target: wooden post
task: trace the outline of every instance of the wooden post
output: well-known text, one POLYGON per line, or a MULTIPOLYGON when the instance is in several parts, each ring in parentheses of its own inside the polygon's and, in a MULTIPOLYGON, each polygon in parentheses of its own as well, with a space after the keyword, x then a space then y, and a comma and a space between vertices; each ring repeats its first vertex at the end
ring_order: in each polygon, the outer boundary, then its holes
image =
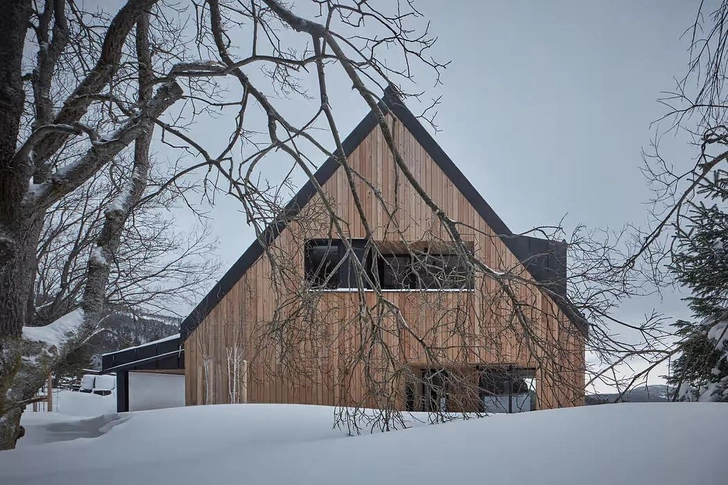
POLYGON ((52 378, 52 374, 48 374, 47 387, 47 412, 53 412, 53 390, 52 385, 53 381, 52 378))
POLYGON ((248 389, 247 368, 247 360, 242 360, 241 370, 242 380, 241 384, 240 397, 240 402, 244 403, 248 403, 248 397, 247 393, 248 389))

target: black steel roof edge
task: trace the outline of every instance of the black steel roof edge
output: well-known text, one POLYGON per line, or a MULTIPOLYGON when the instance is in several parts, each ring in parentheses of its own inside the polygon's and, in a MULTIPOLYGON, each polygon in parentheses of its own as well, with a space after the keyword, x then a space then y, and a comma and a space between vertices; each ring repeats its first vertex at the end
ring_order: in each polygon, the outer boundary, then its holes
MULTIPOLYGON (((106 368, 102 368, 101 372, 105 374, 106 373, 135 369, 142 365, 175 356, 180 357, 184 352, 184 348, 180 348, 179 350, 172 351, 157 355, 140 359, 135 361, 132 361, 106 368)), ((153 370, 151 369, 143 369, 146 370, 153 370)))
POLYGON ((102 362, 101 373, 111 372, 121 366, 125 366, 129 364, 137 363, 141 360, 151 362, 156 360, 160 360, 174 354, 179 354, 184 351, 181 335, 174 338, 163 339, 163 341, 153 341, 145 344, 123 349, 113 352, 109 352, 102 355, 102 362), (137 355, 142 349, 155 348, 155 355, 147 357, 141 359, 137 359, 137 355), (134 360, 127 360, 124 362, 107 367, 104 364, 110 361, 115 362, 118 360, 123 360, 127 356, 134 360), (160 346, 168 347, 174 344, 177 348, 173 351, 166 351, 160 354, 159 351, 160 346))
MULTIPOLYGON (((434 161, 472 205, 483 219, 488 224, 521 262, 532 255, 522 253, 514 242, 520 236, 513 233, 426 130, 391 87, 387 87, 378 105, 382 112, 391 111, 412 134, 434 161)), ((263 253, 265 248, 261 241, 272 242, 285 228, 289 219, 297 214, 316 192, 313 182, 308 181, 287 205, 284 209, 282 218, 270 224, 233 265, 180 325, 180 340, 184 341, 263 253)), ((367 115, 347 137, 342 144, 345 156, 349 156, 378 125, 377 113, 370 111, 367 115)), ((321 186, 334 174, 339 165, 332 155, 313 175, 321 186)), ((575 324, 586 333, 588 328, 583 318, 571 318, 579 313, 561 298, 555 298, 556 302, 575 324)))
POLYGON ((465 176, 414 115, 404 104, 403 100, 390 88, 386 88, 385 93, 385 98, 393 113, 405 126, 440 168, 451 180, 458 189, 466 198, 496 234, 503 238, 505 236, 515 236, 512 232, 465 176))

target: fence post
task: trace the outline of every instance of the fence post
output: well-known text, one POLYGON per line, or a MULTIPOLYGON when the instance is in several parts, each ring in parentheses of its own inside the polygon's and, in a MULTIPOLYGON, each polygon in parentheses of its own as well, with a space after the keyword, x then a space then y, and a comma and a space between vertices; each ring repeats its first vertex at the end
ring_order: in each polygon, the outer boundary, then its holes
POLYGON ((48 374, 47 387, 47 412, 53 412, 53 401, 52 374, 48 374))

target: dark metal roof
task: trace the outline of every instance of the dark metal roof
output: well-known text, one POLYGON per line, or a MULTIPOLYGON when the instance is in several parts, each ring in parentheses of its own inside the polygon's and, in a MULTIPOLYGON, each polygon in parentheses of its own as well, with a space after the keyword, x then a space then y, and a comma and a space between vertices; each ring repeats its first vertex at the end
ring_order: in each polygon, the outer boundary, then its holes
MULTIPOLYGON (((548 285, 549 293, 574 324, 586 335, 589 324, 566 298, 566 243, 513 234, 513 233, 431 136, 392 88, 388 87, 377 106, 384 113, 390 112, 397 117, 486 222, 527 269, 537 282, 548 285)), ((264 252, 264 247, 272 242, 283 230, 288 222, 317 193, 313 183, 309 180, 286 206, 278 220, 271 223, 224 275, 181 324, 180 330, 181 340, 185 340, 264 252)), ((377 114, 371 111, 342 143, 345 158, 349 156, 378 125, 377 114)), ((332 176, 340 165, 332 155, 314 174, 316 180, 321 186, 332 176)))
POLYGON ((152 342, 139 346, 120 350, 116 352, 109 353, 102 355, 102 366, 101 373, 129 370, 161 370, 184 369, 184 351, 181 338, 177 336, 176 338, 169 338, 152 342))

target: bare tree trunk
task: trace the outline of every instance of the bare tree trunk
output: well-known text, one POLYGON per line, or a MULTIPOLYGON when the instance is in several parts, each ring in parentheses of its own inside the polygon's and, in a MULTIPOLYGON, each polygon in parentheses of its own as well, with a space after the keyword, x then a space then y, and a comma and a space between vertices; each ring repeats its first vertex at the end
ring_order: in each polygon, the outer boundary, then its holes
MULTIPOLYGON (((12 325, 17 322, 27 321, 28 303, 31 296, 32 284, 30 268, 34 267, 36 258, 35 249, 43 222, 34 217, 27 218, 20 215, 10 234, 16 244, 13 257, 0 269, 0 314, 0 334, 7 336, 0 341, 0 449, 12 448, 20 432, 19 422, 22 408, 13 408, 8 415, 7 411, 15 399, 8 399, 19 391, 16 382, 19 371, 23 366, 21 359, 25 345, 22 339, 22 325, 12 325)), ((38 387, 21 394, 34 394, 38 387)), ((38 380, 42 384, 42 375, 38 380)), ((40 374, 48 374, 42 370, 40 374)))
MULTIPOLYGON (((98 322, 103 315, 105 291, 110 272, 110 265, 119 246, 122 232, 132 207, 140 200, 146 188, 150 169, 149 150, 152 138, 153 124, 135 140, 133 169, 126 189, 121 192, 118 197, 105 212, 106 221, 90 258, 86 287, 84 293, 82 307, 89 322, 98 322)), ((143 14, 138 21, 136 40, 139 66, 140 102, 146 104, 151 99, 152 89, 151 59, 148 41, 148 14, 143 14)))
MULTIPOLYGON (((24 102, 24 94, 22 82, 22 64, 25 35, 31 13, 30 0, 1 0, 0 5, 0 30, 2 37, 0 44, 0 269, 2 276, 0 283, 4 287, 8 281, 5 270, 5 263, 10 260, 18 245, 13 243, 13 239, 8 232, 18 233, 20 228, 13 223, 17 221, 16 209, 24 194, 25 187, 19 182, 24 182, 28 169, 20 170, 13 166, 24 102)), ((6 331, 12 333, 11 326, 4 318, 4 311, 11 304, 0 300, 0 335, 6 331)))
MULTIPOLYGON (((23 235, 28 233, 27 221, 19 212, 20 202, 24 194, 24 184, 29 170, 13 166, 24 101, 21 68, 25 35, 31 12, 30 1, 3 0, 0 4, 0 30, 3 34, 0 44, 0 296, 0 334, 7 337, 0 341, 0 417, 5 414, 7 396, 2 390, 7 389, 20 361, 20 355, 17 351, 21 327, 17 322, 23 322, 27 308, 27 298, 30 289, 23 284, 28 275, 23 273, 23 265, 30 256, 21 242, 23 235)), ((16 426, 0 432, 0 443, 16 438, 18 431, 16 426)), ((0 418, 14 420, 14 416, 0 418)))
MULTIPOLYGON (((105 221, 89 261, 82 305, 80 309, 67 315, 71 330, 58 349, 53 339, 23 339, 18 334, 16 340, 4 349, 3 359, 12 358, 10 362, 3 362, 3 369, 10 369, 0 390, 5 399, 0 410, 0 450, 13 448, 19 435, 20 423, 25 401, 32 398, 56 363, 70 351, 92 335, 104 314, 104 299, 110 271, 110 265, 119 246, 123 229, 132 207, 139 202, 146 188, 150 169, 149 149, 155 121, 151 117, 140 121, 141 131, 134 141, 135 145, 133 166, 130 177, 124 189, 105 211, 105 221)), ((139 101, 143 107, 152 102, 152 79, 150 51, 148 41, 148 13, 139 18, 137 32, 137 53, 139 60, 139 101)), ((33 233, 36 238, 35 245, 30 241, 22 246, 34 255, 22 259, 24 266, 14 263, 22 260, 16 256, 12 261, 18 272, 34 266, 34 257, 42 222, 33 233)), ((182 95, 180 87, 171 82, 162 96, 162 106, 167 107, 182 95)), ((24 296, 20 294, 14 307, 26 309, 30 284, 28 279, 24 296)), ((65 331, 66 326, 59 326, 59 331, 65 331)))

